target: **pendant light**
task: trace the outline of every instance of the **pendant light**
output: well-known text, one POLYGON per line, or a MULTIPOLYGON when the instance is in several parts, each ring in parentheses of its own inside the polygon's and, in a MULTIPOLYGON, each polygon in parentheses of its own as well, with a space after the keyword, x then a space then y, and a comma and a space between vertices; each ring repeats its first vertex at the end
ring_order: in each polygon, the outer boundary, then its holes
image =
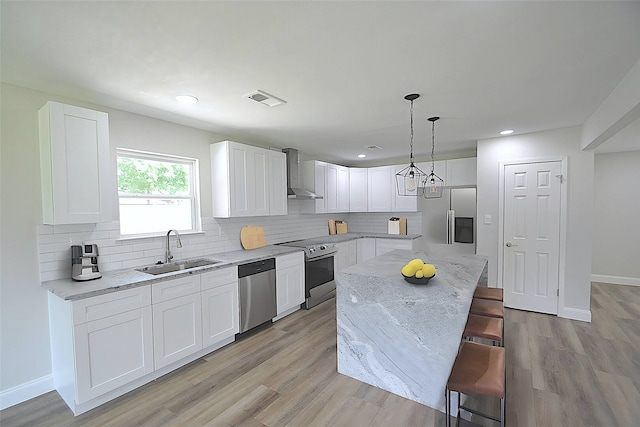
POLYGON ((421 185, 427 178, 427 174, 414 165, 413 146, 413 138, 414 134, 413 127, 413 102, 421 95, 417 94, 409 94, 403 98, 411 102, 410 113, 410 164, 396 174, 396 181, 397 191, 399 196, 418 196, 422 194, 423 190, 421 185))
POLYGON ((431 117, 427 119, 432 123, 432 139, 431 162, 431 172, 426 178, 424 182, 424 190, 423 194, 425 199, 440 198, 442 197, 444 185, 444 180, 436 175, 434 172, 434 161, 435 139, 435 123, 440 117, 431 117))

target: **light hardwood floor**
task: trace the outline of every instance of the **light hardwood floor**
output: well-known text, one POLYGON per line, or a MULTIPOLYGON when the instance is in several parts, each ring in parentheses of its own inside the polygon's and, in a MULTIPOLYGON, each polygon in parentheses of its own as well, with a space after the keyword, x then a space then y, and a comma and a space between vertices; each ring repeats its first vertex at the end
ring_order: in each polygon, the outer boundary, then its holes
MULTIPOLYGON (((354 426, 443 426, 445 421, 442 413, 339 374, 336 370, 336 338, 335 307, 333 299, 309 311, 301 311, 130 393, 78 417, 74 417, 55 391, 0 412, 0 426, 10 426, 354 426)), ((535 313, 506 309, 507 390, 507 426, 617 426, 628 427, 640 425, 640 287, 610 285, 594 283, 592 287, 592 324, 535 313)), ((495 409, 495 402, 476 401, 480 405, 495 409)))

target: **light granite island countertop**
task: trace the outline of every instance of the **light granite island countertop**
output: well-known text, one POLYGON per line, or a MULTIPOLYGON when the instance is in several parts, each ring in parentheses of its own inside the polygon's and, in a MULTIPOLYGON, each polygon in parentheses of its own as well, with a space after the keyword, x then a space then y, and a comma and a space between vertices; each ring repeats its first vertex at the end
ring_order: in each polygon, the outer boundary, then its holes
POLYGON ((487 259, 481 256, 453 254, 431 256, 424 252, 396 250, 350 267, 336 275, 337 336, 338 372, 444 412, 445 403, 444 396, 445 386, 459 346, 476 285, 486 280, 487 259), (434 264, 437 270, 436 276, 424 285, 414 285, 404 281, 400 269, 413 258, 421 258, 424 262, 434 264))

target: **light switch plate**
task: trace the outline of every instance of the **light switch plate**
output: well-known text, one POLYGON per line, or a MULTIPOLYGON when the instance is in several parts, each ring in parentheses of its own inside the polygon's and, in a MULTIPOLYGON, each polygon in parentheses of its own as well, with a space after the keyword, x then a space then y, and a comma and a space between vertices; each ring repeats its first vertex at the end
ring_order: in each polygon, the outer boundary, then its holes
POLYGON ((492 216, 489 214, 485 214, 484 217, 484 224, 489 225, 492 223, 492 216))

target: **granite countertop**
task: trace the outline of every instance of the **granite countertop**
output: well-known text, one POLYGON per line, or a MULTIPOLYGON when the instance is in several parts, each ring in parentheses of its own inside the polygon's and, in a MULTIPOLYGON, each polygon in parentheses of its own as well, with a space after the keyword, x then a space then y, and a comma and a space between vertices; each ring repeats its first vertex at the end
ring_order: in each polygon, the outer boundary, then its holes
POLYGON ((147 273, 140 272, 134 269, 129 269, 107 272, 99 279, 81 282, 70 279, 62 279, 53 281, 43 282, 43 287, 64 300, 77 300, 159 282, 173 279, 195 273, 200 273, 233 266, 263 259, 303 251, 299 248, 274 245, 269 245, 264 247, 250 250, 243 250, 205 255, 200 257, 220 261, 219 263, 187 270, 178 271, 155 276, 147 273))
POLYGON ((337 297, 338 372, 434 408, 444 411, 444 392, 447 379, 457 352, 475 288, 486 270, 487 262, 485 258, 474 255, 429 255, 424 252, 413 252, 406 250, 396 250, 350 267, 336 275, 337 297), (436 276, 424 285, 411 285, 402 278, 400 270, 412 258, 419 258, 436 266, 436 276))

